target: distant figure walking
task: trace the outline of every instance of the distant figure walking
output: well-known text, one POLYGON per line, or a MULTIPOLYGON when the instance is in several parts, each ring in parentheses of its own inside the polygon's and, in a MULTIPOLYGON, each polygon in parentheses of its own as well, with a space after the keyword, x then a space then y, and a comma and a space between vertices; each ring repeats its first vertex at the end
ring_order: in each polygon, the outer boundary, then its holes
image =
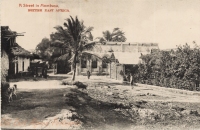
POLYGON ((133 90, 133 74, 130 74, 130 87, 131 85, 133 90))
POLYGON ((87 74, 88 80, 90 77, 90 71, 88 69, 87 74))

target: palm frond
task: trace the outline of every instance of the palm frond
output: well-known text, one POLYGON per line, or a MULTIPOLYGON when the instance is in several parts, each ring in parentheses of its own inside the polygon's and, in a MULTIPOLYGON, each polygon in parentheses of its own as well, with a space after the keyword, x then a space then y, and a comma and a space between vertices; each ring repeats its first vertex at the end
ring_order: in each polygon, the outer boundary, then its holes
POLYGON ((119 31, 120 28, 114 28, 113 30, 113 34, 115 31, 119 31))
POLYGON ((87 36, 90 41, 93 41, 93 36, 91 32, 88 32, 88 36, 87 36))
POLYGON ((111 41, 111 37, 112 37, 111 33, 107 30, 108 31, 103 32, 103 36, 106 40, 107 41, 111 41))
POLYGON ((95 28, 93 27, 89 27, 84 30, 85 33, 90 32, 95 28))
POLYGON ((62 26, 56 25, 58 26, 53 27, 59 32, 63 32, 64 30, 62 26))
POLYGON ((83 49, 85 50, 89 50, 93 49, 93 48, 96 43, 97 42, 92 41, 90 42, 86 43, 88 44, 83 45, 83 49))

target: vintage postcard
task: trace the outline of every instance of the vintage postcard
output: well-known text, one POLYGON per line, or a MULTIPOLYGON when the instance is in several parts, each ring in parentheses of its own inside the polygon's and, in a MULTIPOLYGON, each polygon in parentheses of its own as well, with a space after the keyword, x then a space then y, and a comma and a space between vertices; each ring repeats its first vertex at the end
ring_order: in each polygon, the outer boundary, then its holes
POLYGON ((196 130, 200 129, 200 14, 200 0, 1 0, 0 14, 1 36, 1 129, 67 129, 122 130, 158 130, 162 129, 173 130, 196 130))

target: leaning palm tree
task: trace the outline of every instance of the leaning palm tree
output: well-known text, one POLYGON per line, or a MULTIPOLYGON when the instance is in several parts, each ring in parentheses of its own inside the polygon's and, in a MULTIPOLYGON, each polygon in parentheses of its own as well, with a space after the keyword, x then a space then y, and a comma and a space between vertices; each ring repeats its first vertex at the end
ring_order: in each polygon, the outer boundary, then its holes
POLYGON ((111 32, 107 30, 103 32, 103 37, 99 37, 95 38, 100 40, 99 41, 100 43, 104 43, 105 45, 105 42, 125 42, 126 41, 126 37, 123 35, 126 33, 122 32, 119 28, 114 28, 112 32, 111 32))
POLYGON ((91 50, 93 47, 95 43, 93 40, 93 36, 92 36, 91 32, 93 29, 93 27, 90 27, 86 28, 83 23, 83 21, 79 21, 77 17, 75 19, 70 16, 71 17, 65 20, 68 21, 64 23, 64 28, 61 26, 57 26, 54 28, 58 31, 51 37, 54 37, 54 41, 52 43, 53 47, 54 46, 58 45, 59 47, 66 48, 71 55, 71 59, 69 60, 72 64, 72 69, 73 73, 72 80, 73 82, 75 80, 76 68, 77 62, 79 61, 83 54, 85 50, 91 50))

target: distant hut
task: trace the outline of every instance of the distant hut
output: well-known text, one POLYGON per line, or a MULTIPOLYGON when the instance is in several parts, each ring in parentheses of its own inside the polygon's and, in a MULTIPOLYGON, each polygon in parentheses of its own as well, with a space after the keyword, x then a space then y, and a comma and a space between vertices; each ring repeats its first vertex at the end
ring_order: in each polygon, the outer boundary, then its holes
POLYGON ((30 67, 30 60, 32 56, 33 58, 33 56, 30 52, 26 50, 16 43, 15 42, 11 48, 10 59, 9 70, 9 74, 12 74, 10 75, 21 73, 21 74, 24 73, 28 72, 28 68, 30 67))

